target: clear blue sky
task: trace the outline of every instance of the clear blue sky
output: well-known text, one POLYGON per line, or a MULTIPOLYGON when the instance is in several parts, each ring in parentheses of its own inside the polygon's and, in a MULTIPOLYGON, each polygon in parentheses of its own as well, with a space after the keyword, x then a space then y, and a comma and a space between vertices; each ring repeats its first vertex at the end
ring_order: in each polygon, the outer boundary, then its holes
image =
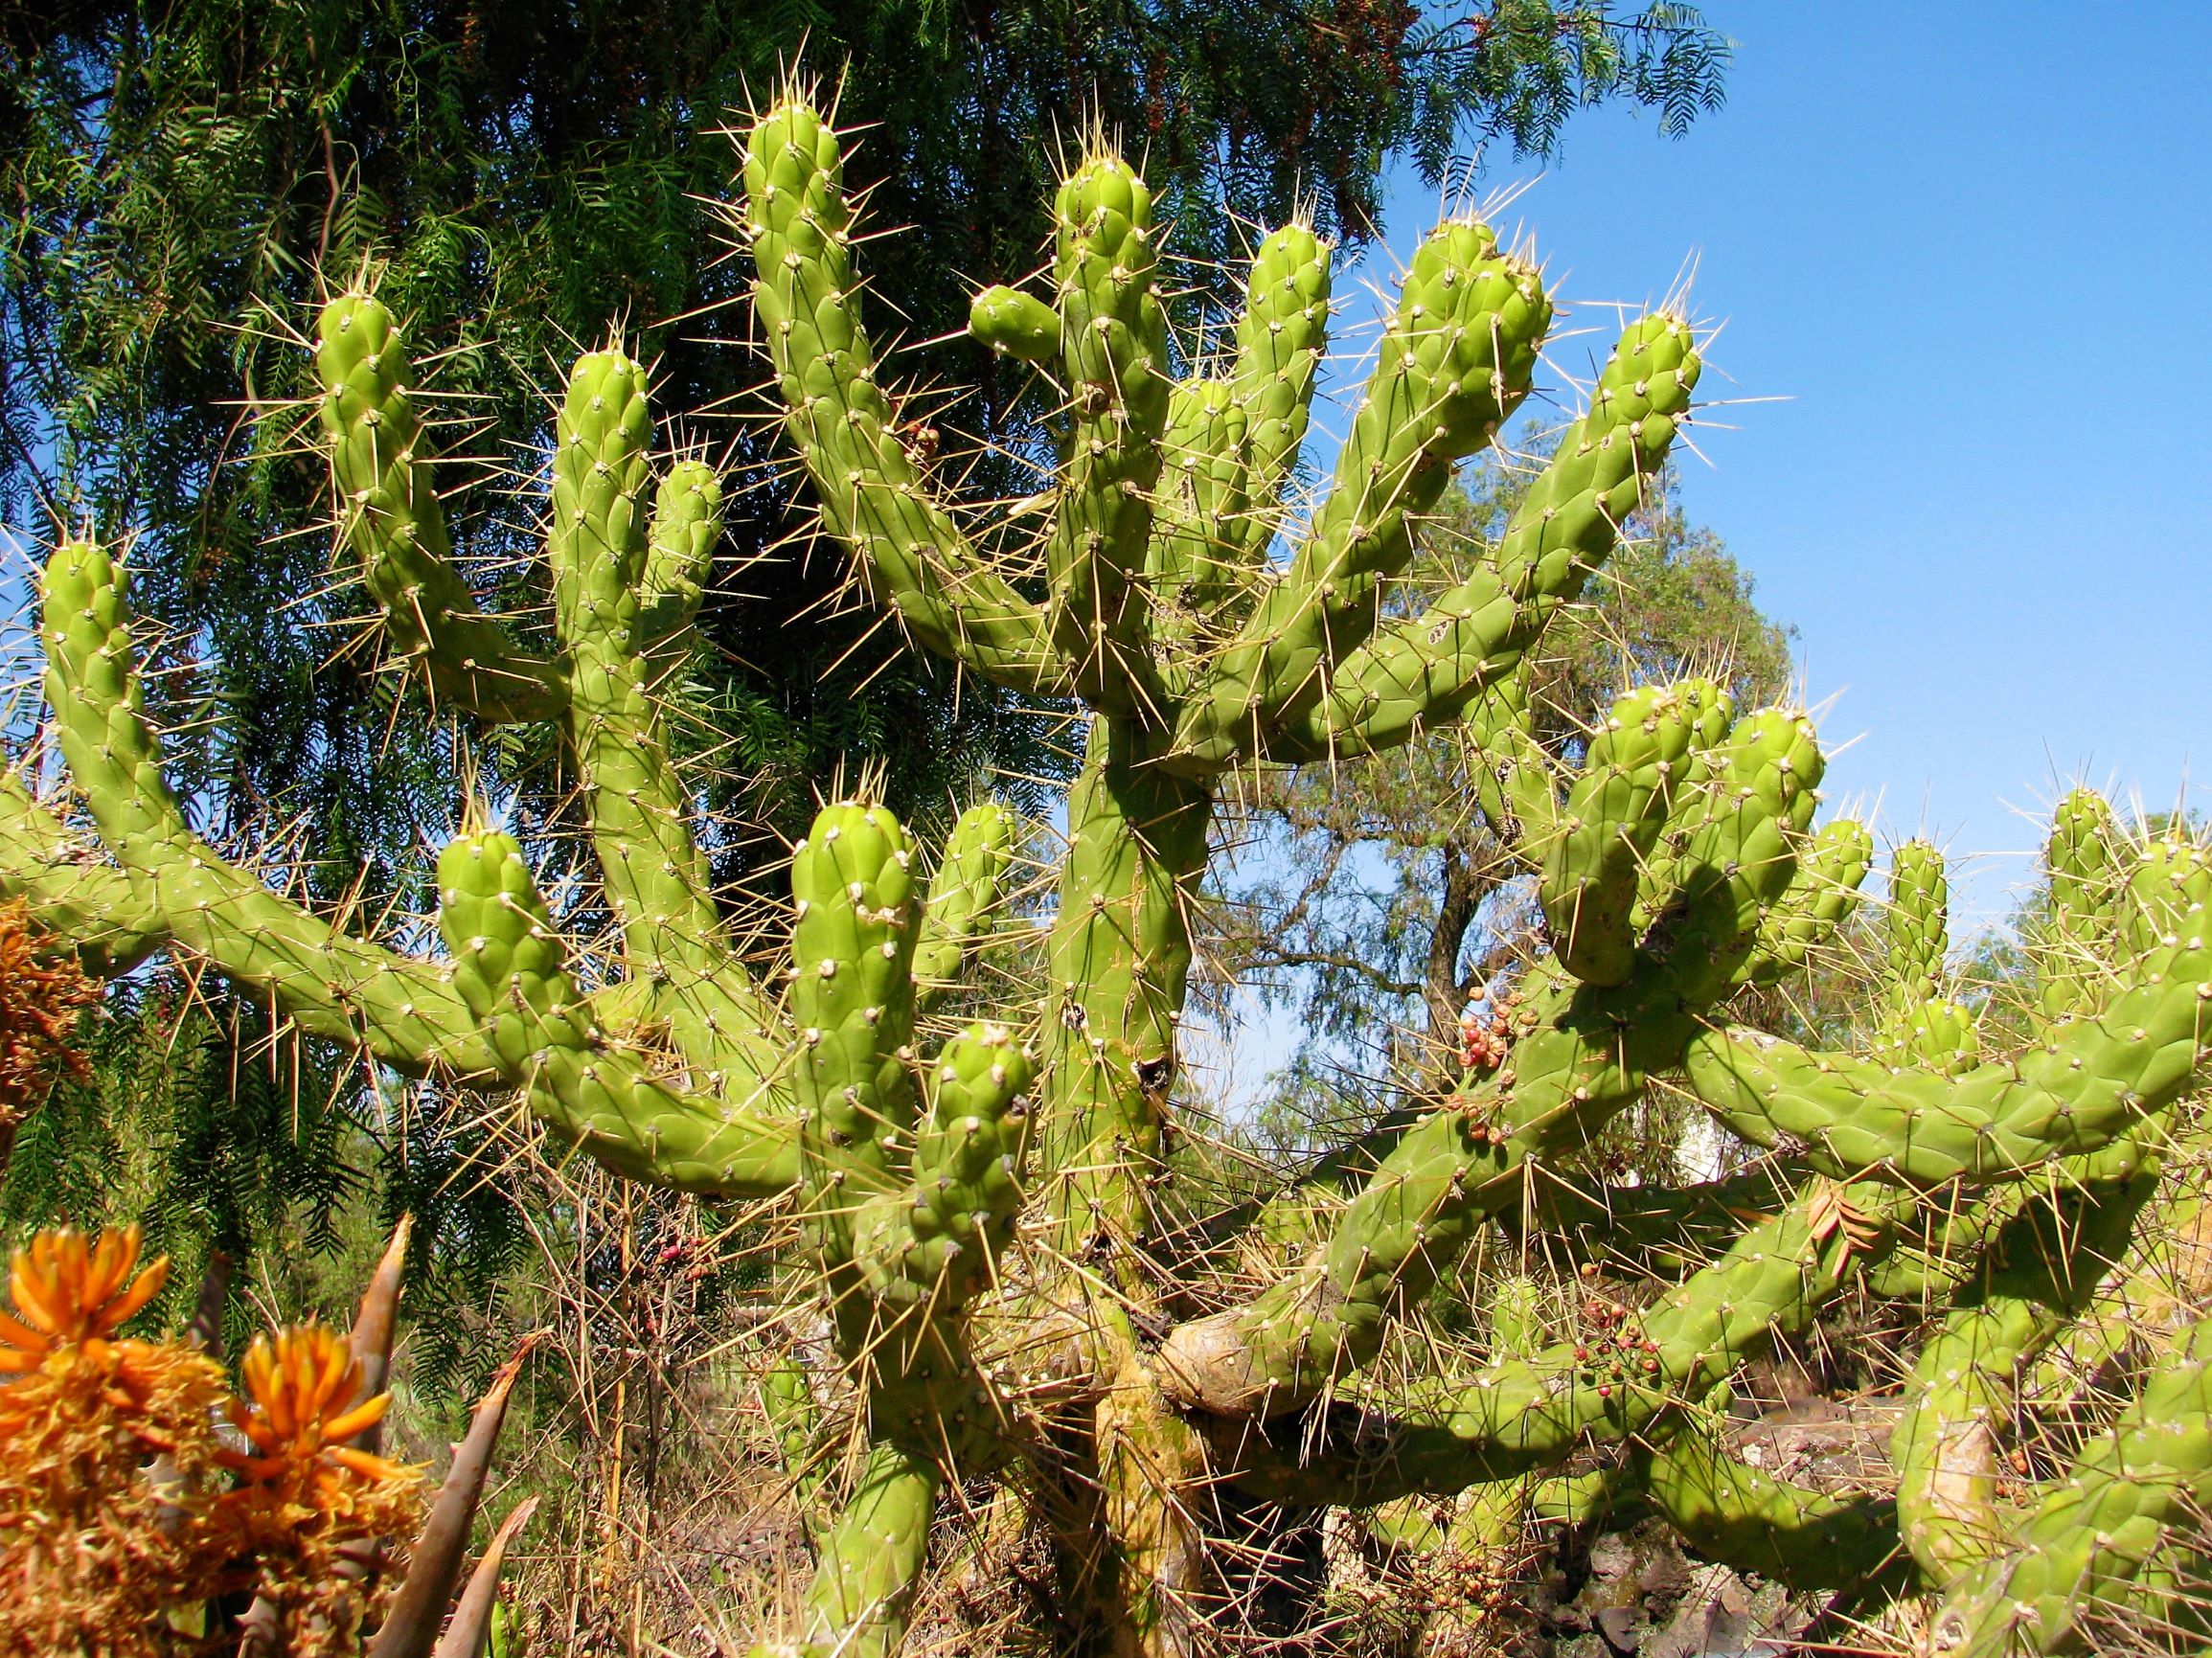
MULTIPOLYGON (((1801 661, 1831 740, 1858 739, 1831 767, 1831 798, 1881 796, 1882 828, 1896 835, 1927 830, 1957 853, 2026 853, 2039 833, 2024 818, 2078 774, 2171 806, 2195 762, 2191 803, 2211 806, 2212 749, 2202 710, 2212 699, 2212 431, 2191 423, 2212 396, 2212 104, 2201 70, 2212 57, 2212 0, 2110 9, 2027 2, 1999 8, 1706 0, 1706 16, 1739 42, 1725 108, 1670 143, 1648 121, 1605 109, 1574 118, 1559 159, 1516 205, 1567 298, 1641 301, 1665 291, 1689 255, 1698 256, 1697 308, 1724 323, 1707 394, 1789 398, 1716 412, 1686 469, 1686 503, 1756 576, 1762 604, 1801 630, 1801 661)), ((1995 919, 2031 865, 2017 856, 1978 860, 1960 896, 1961 920, 1995 919)), ((1386 239, 1402 254, 1433 219, 1435 196, 1408 173, 1392 193, 1386 239)), ((1486 183, 1525 175, 1530 165, 1494 156, 1486 183)))

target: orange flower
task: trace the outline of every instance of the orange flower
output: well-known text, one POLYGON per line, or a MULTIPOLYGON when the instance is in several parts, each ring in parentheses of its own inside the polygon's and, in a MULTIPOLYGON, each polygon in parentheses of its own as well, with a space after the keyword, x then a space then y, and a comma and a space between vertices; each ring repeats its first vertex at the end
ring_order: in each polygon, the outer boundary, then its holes
POLYGON ((177 1344, 121 1339, 117 1332, 162 1287, 166 1262, 137 1272, 140 1234, 135 1228, 105 1233, 94 1244, 76 1232, 41 1233, 13 1257, 10 1286, 15 1312, 0 1315, 0 1651, 96 1651, 121 1658, 170 1651, 160 1633, 166 1609, 202 1603, 218 1593, 230 1550, 198 1522, 217 1445, 213 1413, 224 1394, 222 1372, 208 1356, 177 1344))
POLYGON ((17 898, 0 902, 0 1146, 15 1123, 44 1097, 55 1067, 80 1080, 89 1075, 89 1059, 72 1044, 81 1010, 100 999, 101 986, 81 971, 74 958, 62 952, 50 963, 39 960, 39 947, 52 940, 34 929, 27 901, 17 898))
POLYGON ((216 1460, 239 1473, 239 1485, 217 1501, 215 1521, 231 1537, 235 1557, 253 1562, 253 1591, 270 1604, 293 1652, 303 1658, 355 1650, 351 1632, 387 1598, 399 1575, 382 1571, 364 1582, 357 1568, 362 1550, 381 1541, 404 1559, 403 1544, 419 1525, 425 1488, 421 1471, 357 1449, 344 1442, 383 1418, 390 1396, 360 1398, 363 1374, 345 1336, 312 1321, 256 1338, 240 1365, 241 1396, 229 1404, 229 1419, 249 1442, 246 1450, 218 1450, 216 1460))
POLYGON ((130 1374, 148 1351, 142 1342, 116 1342, 114 1333, 158 1293, 167 1280, 168 1261, 162 1257, 132 1278, 141 1249, 140 1229, 134 1225, 121 1231, 105 1230, 93 1246, 77 1231, 41 1232, 12 1257, 9 1289, 16 1314, 0 1313, 0 1378, 17 1379, 42 1369, 57 1354, 78 1354, 95 1371, 132 1385, 144 1379, 130 1374))
POLYGON ((375 1482, 404 1476, 408 1471, 399 1465, 352 1447, 344 1442, 382 1419, 390 1401, 389 1393, 359 1400, 363 1373, 345 1337, 313 1321, 257 1337, 240 1366, 245 1397, 231 1403, 230 1418, 259 1454, 229 1453, 225 1460, 252 1481, 335 1465, 375 1482))

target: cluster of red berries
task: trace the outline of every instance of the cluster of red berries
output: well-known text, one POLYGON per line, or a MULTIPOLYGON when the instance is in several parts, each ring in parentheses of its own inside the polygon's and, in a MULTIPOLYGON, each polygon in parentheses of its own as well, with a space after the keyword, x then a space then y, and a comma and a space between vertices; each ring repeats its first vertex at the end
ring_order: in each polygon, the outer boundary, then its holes
POLYGON ((1462 1063, 1471 1071, 1489 1071, 1502 1063, 1510 1050, 1513 1032, 1512 1011, 1520 998, 1512 992, 1494 999, 1485 990, 1471 998, 1459 1017, 1459 1029, 1462 1063))
POLYGON ((1615 1387, 1656 1374, 1660 1368, 1657 1344, 1647 1337, 1633 1310, 1618 1302, 1594 1294, 1585 1300, 1579 1312, 1588 1333, 1577 1341, 1574 1352, 1576 1363, 1597 1381, 1599 1397, 1610 1399, 1615 1387))

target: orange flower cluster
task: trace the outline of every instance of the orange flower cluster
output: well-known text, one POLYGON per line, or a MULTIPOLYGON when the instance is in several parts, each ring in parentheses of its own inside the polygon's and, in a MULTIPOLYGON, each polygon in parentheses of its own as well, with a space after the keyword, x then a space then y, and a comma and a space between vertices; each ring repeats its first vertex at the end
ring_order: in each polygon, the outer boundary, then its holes
POLYGON ((74 1232, 42 1233, 13 1257, 9 1287, 14 1314, 0 1313, 0 1651, 150 1658, 237 1649, 221 1601, 251 1596, 293 1655, 350 1654, 391 1577, 382 1540, 411 1537, 424 1504, 421 1473, 353 1448, 345 1442, 382 1418, 389 1396, 361 1398, 361 1372, 343 1336, 312 1323, 257 1339, 242 1368, 243 1395, 233 1397, 217 1363, 185 1344, 124 1339, 119 1329, 161 1289, 165 1261, 138 1272, 139 1231, 105 1232, 95 1246, 74 1232))
POLYGON ((20 897, 0 902, 0 1162, 14 1127, 43 1098, 57 1068, 81 1080, 89 1073, 88 1061, 73 1043, 80 1010, 100 1000, 101 987, 67 957, 42 965, 35 953, 43 939, 33 927, 28 904, 20 897))

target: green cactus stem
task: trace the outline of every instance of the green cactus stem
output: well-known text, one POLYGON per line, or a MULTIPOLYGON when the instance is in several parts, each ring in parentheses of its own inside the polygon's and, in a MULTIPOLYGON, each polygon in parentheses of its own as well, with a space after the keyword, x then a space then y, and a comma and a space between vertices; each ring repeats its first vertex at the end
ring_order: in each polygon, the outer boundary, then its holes
POLYGON ((2007 1525, 1995 1496, 2000 1432, 2012 1416, 2017 1374, 2064 1326, 2083 1312, 2126 1245, 2136 1216, 2159 1182, 2155 1158, 2131 1180, 2031 1196, 1981 1256, 1916 1362, 1889 1453, 1899 1475, 1897 1514, 1904 1542, 1931 1582, 1946 1586, 2003 1546, 2007 1525))
POLYGON ((1288 762, 1383 750, 1457 718, 1488 688, 1510 678, 1561 606, 1578 598, 1588 577, 1609 557, 1623 523, 1646 500, 1690 406, 1701 366, 1694 332, 1681 317, 1659 311, 1625 329, 1582 419, 1567 429, 1546 468, 1515 511, 1494 557, 1418 616, 1335 652, 1324 693, 1304 700, 1303 713, 1265 744, 1267 757, 1288 762))
POLYGON ((1245 473, 1242 492, 1252 509, 1242 520, 1230 515, 1223 524, 1234 562, 1252 565, 1263 558, 1276 525, 1274 513, 1306 438, 1319 363, 1327 343, 1332 289, 1331 248, 1308 225, 1293 221, 1269 233, 1257 248, 1246 279, 1246 306, 1236 326, 1237 351, 1230 386, 1244 425, 1245 473))
POLYGON ((26 900, 36 922, 57 947, 71 950, 86 972, 102 979, 121 976, 169 942, 166 925, 157 908, 140 900, 126 875, 85 860, 63 824, 34 797, 20 771, 0 773, 0 896, 26 900))
MULTIPOLYGON (((1704 1034, 1688 1044, 1686 1072, 1700 1100, 1738 1133, 1768 1147, 1786 1133, 1805 1143, 1808 1163, 1826 1173, 1850 1176, 1864 1171, 1927 1188, 1956 1179, 1980 1182, 2022 1179, 2061 1158, 2088 1154, 2114 1144, 2163 1110, 2189 1083, 2201 1060, 2212 987, 2212 947, 2204 934, 2202 899, 2194 899, 2183 931, 2138 960, 2126 989, 2100 1015, 2064 1022, 2014 1059, 1991 1062, 1951 1078, 1936 1071, 1904 1071, 1840 1055, 1816 1055, 1779 1038, 1734 1030, 1704 1034)), ((2194 878, 2207 878, 2200 853, 2194 878)))
POLYGON ((1365 1423, 1359 1446, 1340 1451, 1304 1423, 1305 1442, 1280 1445, 1253 1422, 1202 1418, 1218 1454, 1242 1442, 1240 1483, 1257 1494, 1288 1503, 1366 1505, 1423 1491, 1450 1492, 1555 1465, 1570 1446, 1641 1435, 1671 1407, 1706 1395, 1743 1357, 1764 1351, 1774 1337, 1804 1329, 1871 1255, 1878 1258, 1893 1226, 1911 1212, 1911 1199, 1892 1189, 1866 1184, 1846 1188, 1819 1185, 1787 1213, 1747 1229, 1722 1257, 1639 1314, 1622 1306, 1575 1339, 1555 1344, 1532 1359, 1496 1361, 1477 1371, 1472 1381, 1398 1412, 1386 1432, 1365 1423), (1859 1217, 1872 1234, 1862 1245, 1830 1218, 1840 1212, 1859 1217))
POLYGON ((934 1507, 942 1483, 934 1462, 896 1444, 880 1442, 871 1447, 856 1489, 822 1543, 818 1569, 808 1601, 806 1638, 798 1649, 807 1657, 886 1658, 899 1649, 926 1552, 934 1507))
POLYGON ((2212 1318, 2193 1325, 2153 1371, 2140 1396, 2107 1431, 2093 1439, 2007 1537, 2003 1546, 1952 1590, 1938 1626, 1955 1650, 1978 1658, 2089 1650, 2083 1617, 2121 1601, 2173 1526, 2195 1524, 2212 1491, 2212 1318))
POLYGON ((1675 812, 1696 817, 1679 895, 1663 928, 1640 945, 1625 984, 1581 985, 1562 969, 1547 973, 1519 1014, 1506 1069, 1478 1081, 1404 1134, 1340 1216, 1331 1241, 1296 1273, 1241 1308, 1180 1326, 1160 1351, 1160 1371, 1171 1393, 1184 1402, 1229 1415, 1275 1415, 1300 1408, 1373 1354, 1392 1306, 1422 1292, 1452 1262, 1479 1221, 1520 1202, 1528 1165, 1577 1146, 1589 1129, 1638 1098, 1651 1073, 1677 1063, 1699 1027, 1695 1011, 1726 993, 1748 965, 1762 912, 1787 891, 1794 874, 1790 826, 1809 813, 1823 763, 1809 721, 1766 711, 1740 721, 1710 764, 1711 798, 1676 799, 1675 812))
POLYGON ((1693 730, 1686 709, 1664 690, 1652 686, 1620 698, 1591 740, 1545 859, 1539 897, 1548 930, 1562 967, 1585 984, 1608 986, 1626 982, 1634 968, 1637 939, 1630 925, 1638 880, 1668 815, 1668 784, 1687 758, 1693 730))
POLYGON ((982 801, 965 810, 956 822, 929 887, 912 960, 918 1016, 926 1014, 955 988, 962 969, 985 937, 1001 899, 1014 854, 1016 825, 1015 816, 995 802, 982 801))
POLYGON ((2049 883, 2049 914, 2041 945, 2041 1002, 2046 1017, 2057 1019, 2092 1009, 2107 988, 2102 973, 2112 955, 2125 886, 2109 807, 2093 790, 2075 789, 2055 806, 2043 861, 2049 883))
POLYGON ((743 172, 748 212, 743 221, 758 273, 753 303, 787 408, 787 429, 815 483, 826 524, 860 554, 863 577, 923 644, 1000 683, 1052 696, 1071 690, 1038 608, 989 569, 945 510, 904 446, 867 336, 858 320, 839 137, 812 107, 796 97, 781 100, 756 123, 747 141, 743 172))
POLYGON ((1873 1493, 1832 1494, 1799 1488, 1730 1454, 1699 1424, 1640 1442, 1632 1452, 1629 1483, 1703 1556, 1802 1590, 1847 1590, 1857 1599, 1877 1588, 1894 1590, 1910 1586, 1900 1565, 1897 1509, 1891 1499, 1873 1493))
POLYGON ((419 452, 425 431, 410 392, 401 329, 387 308, 372 293, 342 294, 322 310, 316 329, 315 368, 323 389, 319 409, 345 537, 360 561, 363 580, 383 610, 387 636, 403 660, 422 665, 437 696, 487 721, 524 721, 558 717, 567 691, 559 664, 514 642, 495 618, 485 615, 457 568, 442 507, 431 482, 428 456, 419 452))
POLYGON ((1824 826, 1798 856, 1798 877, 1762 923, 1758 952, 1749 976, 1755 984, 1775 984, 1805 967, 1816 944, 1833 938, 1858 904, 1859 888, 1871 867, 1873 841, 1867 827, 1854 819, 1838 818, 1824 826))
POLYGON ((550 1125, 620 1173, 678 1189, 733 1194, 783 1192, 792 1184, 800 1167, 792 1137, 785 1126, 679 1093, 652 1076, 638 1056, 616 1049, 597 1028, 566 969, 560 934, 532 880, 518 843, 502 831, 465 831, 439 856, 440 929, 453 961, 448 980, 467 1007, 472 1038, 490 1050, 486 1071, 524 1088, 533 1109, 550 1125))

